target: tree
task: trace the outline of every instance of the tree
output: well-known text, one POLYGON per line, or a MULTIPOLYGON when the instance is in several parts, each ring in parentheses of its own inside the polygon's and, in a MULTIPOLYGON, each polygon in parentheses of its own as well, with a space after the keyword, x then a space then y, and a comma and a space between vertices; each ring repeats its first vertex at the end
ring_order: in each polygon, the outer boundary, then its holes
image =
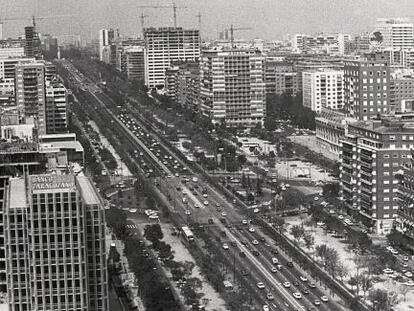
POLYGON ((339 183, 335 182, 331 182, 333 183, 328 183, 323 185, 322 187, 323 193, 324 196, 328 197, 335 198, 339 196, 340 187, 339 183))
POLYGON ((258 177, 257 176, 256 183, 256 191, 259 196, 261 196, 263 194, 262 187, 262 182, 260 178, 258 177))
POLYGON ((325 255, 325 265, 329 273, 330 273, 334 278, 338 267, 340 258, 338 253, 335 249, 331 248, 326 249, 328 250, 325 255))
POLYGON ((372 302, 374 311, 391 311, 394 306, 398 303, 398 298, 396 294, 394 293, 390 293, 385 290, 377 288, 370 291, 368 297, 371 302, 372 302))
POLYGON ((363 292, 365 297, 367 291, 369 291, 373 285, 372 278, 367 274, 362 274, 359 278, 359 283, 363 292))
POLYGON ((152 225, 146 225, 144 229, 144 237, 152 243, 155 249, 158 249, 158 245, 159 241, 163 238, 163 234, 161 228, 159 224, 154 224, 152 225))
MULTIPOLYGON (((353 288, 353 287, 357 287, 358 288, 359 282, 359 277, 356 275, 352 276, 351 276, 348 282, 349 285, 353 288)), ((358 293, 358 289, 357 290, 357 295, 358 293)))
POLYGON ((342 263, 339 263, 337 269, 337 275, 341 280, 343 282, 345 277, 348 275, 348 270, 346 266, 342 263))
POLYGON ((308 233, 305 233, 303 237, 303 239, 305 243, 306 248, 309 250, 313 247, 315 243, 315 239, 313 235, 308 233))
POLYGON ((173 257, 173 255, 171 250, 171 246, 163 241, 158 241, 160 242, 156 243, 158 248, 159 253, 159 257, 162 259, 172 259, 173 257))
POLYGON ((299 225, 293 225, 291 229, 291 233, 293 236, 295 240, 295 243, 299 243, 300 239, 305 236, 305 231, 303 227, 299 225))
POLYGON ((404 303, 406 300, 406 295, 410 290, 409 286, 408 286, 405 284, 401 284, 399 287, 399 292, 403 295, 404 299, 404 303))
POLYGON ((127 218, 123 211, 119 209, 111 207, 110 209, 106 210, 105 209, 105 214, 107 225, 110 227, 117 238, 123 240, 127 237, 128 231, 126 227, 127 222, 127 218))
POLYGON ((276 217, 274 221, 275 225, 278 227, 280 232, 284 231, 283 230, 284 224, 285 226, 285 222, 284 218, 280 217, 276 217))

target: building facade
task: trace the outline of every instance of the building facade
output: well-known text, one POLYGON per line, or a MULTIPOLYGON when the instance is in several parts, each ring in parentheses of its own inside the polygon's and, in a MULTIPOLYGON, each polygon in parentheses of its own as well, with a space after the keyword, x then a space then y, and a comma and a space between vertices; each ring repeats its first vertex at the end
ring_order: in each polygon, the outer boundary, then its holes
POLYGON ((5 219, 6 227, 5 233, 7 265, 7 287, 10 311, 37 310, 103 310, 108 310, 108 302, 104 223, 104 214, 102 202, 96 190, 85 176, 45 174, 43 175, 32 175, 26 178, 10 178, 6 191, 5 219))
POLYGON ((200 35, 199 30, 186 30, 180 27, 174 28, 171 27, 167 28, 148 28, 144 29, 145 49, 145 83, 149 88, 160 87, 164 87, 166 69, 174 62, 183 61, 198 61, 200 57, 200 35))
POLYGON ((328 69, 318 69, 320 70, 306 71, 302 72, 302 79, 303 87, 302 91, 303 99, 303 106, 307 107, 316 112, 320 112, 322 108, 327 108, 335 110, 343 108, 344 102, 343 71, 328 69))
POLYGON ((399 182, 396 177, 402 166, 410 160, 411 154, 410 149, 414 149, 414 122, 413 115, 386 116, 381 119, 366 121, 360 121, 348 125, 348 132, 341 141, 340 178, 342 197, 347 204, 360 218, 367 225, 373 227, 374 231, 381 234, 388 234, 392 228, 393 221, 397 216, 399 205, 395 200, 399 182))
POLYGON ((288 94, 294 96, 296 96, 298 92, 298 74, 294 71, 292 63, 276 61, 269 60, 266 57, 265 69, 266 94, 275 94, 279 95, 284 94, 288 94))
POLYGON ((39 58, 40 56, 40 41, 39 36, 34 26, 28 26, 26 27, 25 28, 25 41, 24 50, 26 57, 33 58, 39 58))
POLYGON ((398 113, 401 112, 410 112, 414 111, 414 73, 410 70, 405 73, 402 71, 395 71, 391 73, 390 90, 390 110, 398 113))
POLYGON ((203 53, 200 65, 200 108, 203 114, 207 115, 215 123, 220 123, 224 122, 227 126, 235 127, 240 126, 249 127, 253 127, 258 124, 263 125, 266 110, 265 99, 264 62, 264 56, 257 50, 240 50, 235 49, 219 51, 215 50, 210 50, 203 53))
POLYGON ((386 114, 390 112, 389 96, 390 94, 390 70, 386 61, 357 60, 359 61, 345 61, 344 72, 344 99, 345 107, 349 112, 351 117, 361 120, 368 120, 380 114, 386 114))
POLYGON ((346 136, 347 132, 347 128, 349 123, 355 122, 358 120, 348 117, 345 112, 330 110, 332 109, 322 108, 319 114, 315 117, 316 129, 316 141, 318 146, 320 147, 321 153, 326 151, 333 155, 338 161, 341 153, 341 145, 340 141, 346 136))
POLYGON ((46 90, 46 101, 45 114, 46 130, 46 134, 52 134, 63 133, 67 132, 68 123, 67 112, 68 100, 67 95, 67 91, 63 84, 56 82, 47 83, 46 90))

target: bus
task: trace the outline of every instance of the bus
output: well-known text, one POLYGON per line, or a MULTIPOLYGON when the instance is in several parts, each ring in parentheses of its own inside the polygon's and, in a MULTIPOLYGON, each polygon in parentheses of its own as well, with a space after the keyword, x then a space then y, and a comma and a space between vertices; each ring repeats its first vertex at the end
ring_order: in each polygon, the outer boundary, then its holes
POLYGON ((193 242, 194 240, 194 235, 191 230, 187 226, 183 226, 181 229, 181 234, 184 239, 188 242, 193 242))

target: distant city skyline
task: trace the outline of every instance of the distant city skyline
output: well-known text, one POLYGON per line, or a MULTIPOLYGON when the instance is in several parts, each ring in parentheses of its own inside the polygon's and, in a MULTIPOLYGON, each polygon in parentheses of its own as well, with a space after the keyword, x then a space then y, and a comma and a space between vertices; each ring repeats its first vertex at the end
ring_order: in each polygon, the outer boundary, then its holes
MULTIPOLYGON (((202 14, 201 31, 203 38, 217 38, 219 32, 233 24, 237 27, 249 27, 253 29, 236 33, 236 38, 262 38, 268 40, 282 39, 283 35, 297 33, 341 32, 354 34, 373 30, 376 18, 385 17, 408 17, 407 12, 414 12, 414 2, 409 0, 368 0, 363 2, 354 0, 345 1, 341 0, 309 0, 305 1, 293 0, 213 0, 207 1, 185 0, 176 0, 177 6, 186 6, 186 9, 177 9, 178 25, 187 28, 198 28, 198 13, 202 14)), ((137 8, 141 6, 173 5, 170 0, 143 0, 139 1, 131 0, 123 0, 119 1, 111 0, 22 0, 10 1, 2 0, 1 7, 0 20, 11 18, 27 18, 27 21, 4 21, 3 29, 4 37, 15 37, 23 34, 24 26, 31 23, 30 16, 36 16, 73 15, 64 17, 47 19, 38 21, 38 28, 41 33, 49 33, 56 35, 80 34, 84 40, 98 39, 98 30, 102 28, 119 28, 121 34, 128 36, 141 35, 141 24, 139 16, 142 12, 149 17, 145 20, 146 26, 173 26, 173 9, 137 8)))

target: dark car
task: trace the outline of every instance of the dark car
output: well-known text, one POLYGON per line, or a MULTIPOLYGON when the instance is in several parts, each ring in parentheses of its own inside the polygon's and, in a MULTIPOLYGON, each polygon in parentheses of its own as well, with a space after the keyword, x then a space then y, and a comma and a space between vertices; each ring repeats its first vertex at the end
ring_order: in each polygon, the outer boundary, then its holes
POLYGON ((293 262, 289 261, 287 264, 288 267, 293 267, 293 265, 294 267, 293 262))
POLYGON ((274 254, 278 254, 279 253, 277 249, 271 249, 271 253, 274 254))
POLYGON ((244 257, 242 258, 246 257, 246 254, 242 251, 239 253, 240 257, 244 257))
POLYGON ((304 295, 308 295, 309 294, 309 290, 305 288, 302 288, 301 291, 304 295))
POLYGON ((258 251, 255 250, 252 252, 254 256, 259 256, 260 255, 258 251))
POLYGON ((214 222, 215 221, 211 218, 209 218, 208 221, 209 224, 213 224, 214 222))
POLYGON ((260 237, 259 240, 259 241, 264 243, 266 241, 264 237, 260 237))
POLYGON ((245 276, 249 275, 249 271, 244 269, 241 270, 241 275, 244 276, 245 276))
POLYGON ((225 218, 221 218, 220 221, 221 223, 225 224, 226 223, 226 219, 225 218))

